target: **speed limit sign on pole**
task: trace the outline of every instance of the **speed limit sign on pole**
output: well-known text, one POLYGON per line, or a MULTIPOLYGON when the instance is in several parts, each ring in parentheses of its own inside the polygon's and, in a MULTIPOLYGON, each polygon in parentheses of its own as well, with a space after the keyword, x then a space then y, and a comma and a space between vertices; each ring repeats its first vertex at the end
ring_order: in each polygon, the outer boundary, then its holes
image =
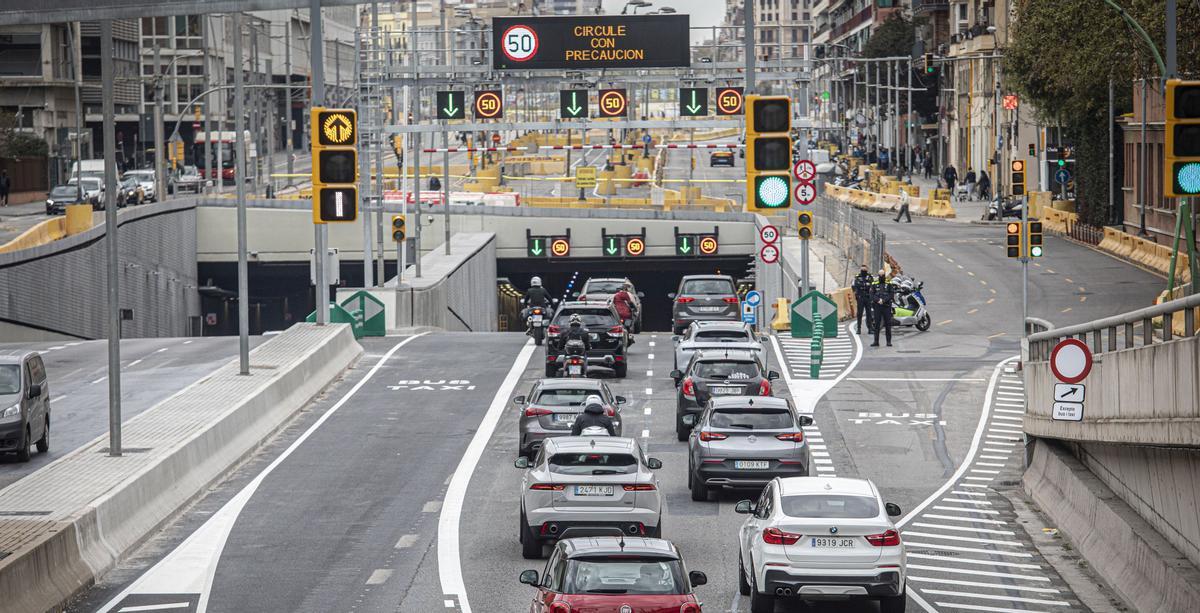
POLYGON ((808 205, 814 203, 816 196, 816 187, 811 183, 799 183, 794 190, 796 201, 803 205, 808 205))
POLYGON ((797 161, 793 167, 793 173, 797 180, 803 183, 810 183, 815 180, 816 172, 816 165, 810 160, 803 159, 797 161))
POLYGON ((772 225, 766 225, 760 229, 760 237, 763 243, 768 244, 773 244, 778 240, 779 236, 778 229, 772 225))
POLYGON ((764 264, 772 264, 777 262, 779 258, 779 248, 774 244, 766 244, 760 251, 760 258, 764 264))
POLYGON ((532 59, 538 51, 539 42, 536 34, 531 27, 524 25, 515 25, 508 28, 503 34, 501 40, 501 51, 510 61, 521 62, 532 59))

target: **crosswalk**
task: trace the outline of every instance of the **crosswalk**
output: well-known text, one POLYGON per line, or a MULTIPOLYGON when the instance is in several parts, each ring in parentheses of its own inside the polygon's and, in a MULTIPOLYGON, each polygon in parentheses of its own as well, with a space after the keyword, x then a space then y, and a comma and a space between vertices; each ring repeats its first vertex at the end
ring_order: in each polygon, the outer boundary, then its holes
MULTIPOLYGON (((850 331, 851 326, 845 326, 840 330, 837 337, 825 339, 823 345, 823 357, 818 378, 822 380, 833 380, 850 366, 856 350, 850 331)), ((811 340, 806 338, 792 338, 788 336, 778 336, 779 342, 784 354, 791 377, 797 379, 810 379, 810 366, 812 362, 811 340)))
POLYGON ((995 382, 987 419, 982 428, 967 467, 951 485, 940 492, 919 513, 902 521, 902 537, 908 556, 908 587, 910 596, 921 600, 927 609, 939 611, 977 611, 997 613, 1040 611, 1064 611, 1082 609, 1081 604, 1052 568, 1042 559, 1021 527, 1010 503, 995 490, 1000 480, 1019 478, 1023 448, 1022 417, 1025 411, 1023 380, 1010 361, 1004 365, 995 382))

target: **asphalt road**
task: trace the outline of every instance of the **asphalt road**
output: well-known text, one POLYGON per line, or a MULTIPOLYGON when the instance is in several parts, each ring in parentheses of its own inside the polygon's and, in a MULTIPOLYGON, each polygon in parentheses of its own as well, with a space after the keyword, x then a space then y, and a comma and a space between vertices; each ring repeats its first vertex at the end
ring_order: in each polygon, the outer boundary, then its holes
MULTIPOLYGON (((51 391, 51 448, 47 454, 35 453, 29 463, 18 463, 13 454, 0 454, 0 487, 6 486, 106 433, 108 425, 107 340, 24 344, 0 344, 0 354, 31 350, 41 353, 46 365, 51 391)), ((232 337, 128 339, 121 342, 122 386, 122 418, 128 420, 186 386, 200 379, 237 355, 237 338, 232 337)), ((262 337, 251 337, 252 347, 262 341, 262 337)))

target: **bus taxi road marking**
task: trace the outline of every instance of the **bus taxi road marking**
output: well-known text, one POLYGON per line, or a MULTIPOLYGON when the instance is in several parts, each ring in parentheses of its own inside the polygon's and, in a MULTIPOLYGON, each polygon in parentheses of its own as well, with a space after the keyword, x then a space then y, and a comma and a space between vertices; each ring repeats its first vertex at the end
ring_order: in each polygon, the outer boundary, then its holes
POLYGON ((197 613, 205 613, 220 556, 240 513, 264 480, 343 406, 374 376, 393 355, 408 343, 426 334, 422 333, 406 338, 395 345, 348 391, 252 480, 182 543, 102 607, 100 613, 109 612, 130 594, 198 593, 200 597, 196 607, 197 613))

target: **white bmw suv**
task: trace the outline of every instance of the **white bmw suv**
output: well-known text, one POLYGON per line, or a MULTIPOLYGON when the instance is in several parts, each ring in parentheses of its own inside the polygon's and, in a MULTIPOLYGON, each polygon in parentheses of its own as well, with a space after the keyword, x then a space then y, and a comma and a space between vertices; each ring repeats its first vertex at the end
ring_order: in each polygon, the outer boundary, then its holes
POLYGON ((883 502, 872 481, 860 479, 813 477, 775 478, 765 487, 758 501, 742 500, 735 506, 738 513, 749 514, 739 533, 739 587, 742 594, 750 597, 752 613, 771 613, 777 599, 814 601, 865 598, 880 600, 881 613, 902 613, 905 608, 906 558, 898 530, 890 518, 902 514, 898 505, 883 502))

